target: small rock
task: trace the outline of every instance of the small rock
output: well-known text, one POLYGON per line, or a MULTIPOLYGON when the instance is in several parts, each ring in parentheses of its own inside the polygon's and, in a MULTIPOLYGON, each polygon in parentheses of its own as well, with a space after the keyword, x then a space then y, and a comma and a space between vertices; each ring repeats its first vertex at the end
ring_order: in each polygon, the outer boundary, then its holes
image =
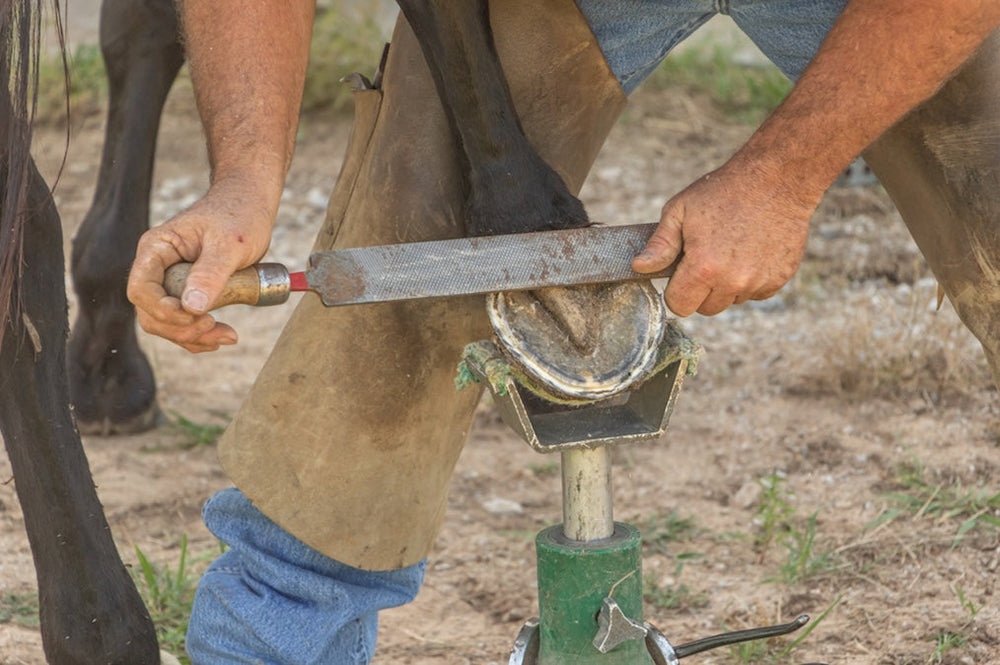
POLYGON ((599 169, 597 175, 601 180, 612 181, 616 180, 622 176, 622 168, 618 166, 611 166, 599 169))
POLYGON ((318 210, 324 210, 327 208, 330 196, 319 187, 313 187, 308 191, 306 198, 308 204, 318 210))
POLYGON ((737 507, 745 509, 749 508, 756 504, 760 498, 762 490, 761 485, 753 480, 744 484, 731 498, 730 504, 737 507))
POLYGON ((491 498, 482 503, 483 508, 491 514, 498 515, 518 515, 523 513, 523 507, 519 502, 507 499, 499 498, 491 498))

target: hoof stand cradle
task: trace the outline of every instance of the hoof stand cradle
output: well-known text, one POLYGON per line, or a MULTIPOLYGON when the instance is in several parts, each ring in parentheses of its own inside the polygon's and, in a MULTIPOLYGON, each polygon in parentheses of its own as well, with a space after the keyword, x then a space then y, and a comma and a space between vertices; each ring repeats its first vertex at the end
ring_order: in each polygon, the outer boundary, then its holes
POLYGON ((536 538, 539 617, 527 621, 516 638, 508 665, 676 665, 682 657, 725 645, 789 633, 803 627, 810 619, 804 615, 787 624, 719 635, 676 646, 642 617, 641 536, 636 527, 613 520, 610 447, 652 440, 664 435, 685 375, 693 374, 701 348, 671 323, 665 323, 650 374, 642 380, 624 387, 618 394, 591 401, 554 396, 545 388, 545 381, 527 371, 492 342, 484 340, 466 347, 459 375, 488 385, 503 421, 537 452, 561 454, 563 497, 563 523, 541 531, 536 538))

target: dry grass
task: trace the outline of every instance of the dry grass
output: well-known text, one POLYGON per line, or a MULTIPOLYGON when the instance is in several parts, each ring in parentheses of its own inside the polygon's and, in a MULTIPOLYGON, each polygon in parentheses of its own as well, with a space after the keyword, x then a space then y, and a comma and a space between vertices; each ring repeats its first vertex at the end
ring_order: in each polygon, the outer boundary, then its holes
POLYGON ((936 403, 943 399, 969 395, 990 388, 990 373, 979 343, 963 325, 946 301, 938 311, 936 286, 922 282, 912 288, 883 289, 852 305, 841 321, 842 325, 821 329, 817 336, 813 361, 813 378, 822 386, 852 399, 893 398, 917 395, 936 403))

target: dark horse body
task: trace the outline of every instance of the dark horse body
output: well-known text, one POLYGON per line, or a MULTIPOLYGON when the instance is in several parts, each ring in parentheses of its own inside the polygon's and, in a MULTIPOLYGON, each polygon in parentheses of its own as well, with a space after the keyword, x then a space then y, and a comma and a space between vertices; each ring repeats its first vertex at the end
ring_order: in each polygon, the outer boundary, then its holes
MULTIPOLYGON (((7 149, 3 175, 23 184, 26 195, 17 206, 9 192, 3 203, 2 249, 10 253, 4 273, 11 277, 0 297, 9 296, 13 307, 0 310, 4 334, 0 347, 0 425, 13 469, 38 576, 43 640, 47 660, 58 665, 147 664, 159 660, 152 623, 117 553, 91 478, 73 415, 81 430, 108 433, 149 428, 155 420, 155 385, 150 367, 137 344, 134 313, 125 296, 126 279, 137 239, 146 228, 154 151, 161 107, 184 59, 172 0, 104 0, 101 15, 101 44, 110 81, 110 101, 106 140, 93 204, 73 242, 72 274, 80 309, 70 340, 68 374, 65 349, 67 326, 60 219, 46 186, 27 155, 28 121, 11 110, 10 99, 0 100, 7 132, 5 145, 21 146, 22 153, 7 149)), ((584 209, 523 137, 492 41, 486 1, 456 3, 402 0, 398 3, 417 34, 468 162, 468 233, 489 234, 586 225, 584 209)))

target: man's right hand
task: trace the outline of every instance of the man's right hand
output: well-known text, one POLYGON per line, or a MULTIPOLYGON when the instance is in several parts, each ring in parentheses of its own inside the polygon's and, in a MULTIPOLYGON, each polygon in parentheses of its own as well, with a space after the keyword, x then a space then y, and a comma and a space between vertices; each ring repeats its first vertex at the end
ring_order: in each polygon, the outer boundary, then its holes
POLYGON ((144 330, 171 340, 192 352, 210 351, 237 341, 236 331, 207 314, 231 274, 259 260, 265 252, 294 148, 315 11, 315 0, 185 0, 179 3, 184 41, 196 99, 205 130, 213 181, 209 192, 188 210, 141 236, 127 290, 144 330), (183 260, 194 264, 181 300, 167 296, 162 283, 167 267, 183 260))
POLYGON ((160 226, 150 229, 140 239, 128 282, 127 297, 136 306, 138 322, 145 331, 172 341, 193 353, 216 350, 222 345, 231 345, 237 342, 236 331, 207 313, 233 273, 258 261, 267 249, 276 210, 262 201, 248 183, 216 182, 205 196, 189 208, 160 226), (193 263, 182 297, 178 299, 167 295, 163 285, 166 268, 183 261, 193 263))

